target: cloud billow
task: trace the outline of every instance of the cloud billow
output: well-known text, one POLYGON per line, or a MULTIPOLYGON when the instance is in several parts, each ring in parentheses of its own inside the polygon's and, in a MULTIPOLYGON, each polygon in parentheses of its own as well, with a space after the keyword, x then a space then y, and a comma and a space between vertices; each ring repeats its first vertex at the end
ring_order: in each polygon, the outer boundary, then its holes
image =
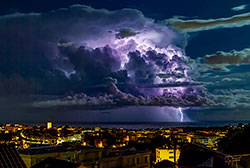
POLYGON ((92 96, 81 94, 72 98, 49 101, 49 104, 53 103, 58 105, 63 104, 91 106, 99 106, 144 105, 191 106, 206 106, 212 103, 206 95, 202 95, 202 88, 195 88, 195 82, 190 75, 193 69, 191 59, 185 55, 184 51, 180 47, 185 46, 186 41, 185 37, 163 24, 157 23, 152 19, 146 18, 140 11, 132 9, 125 9, 113 11, 109 11, 104 9, 94 9, 88 6, 82 5, 74 5, 67 8, 60 9, 45 13, 13 14, 0 17, 0 42, 1 46, 0 51, 0 56, 1 60, 0 67, 0 71, 3 75, 3 79, 7 79, 4 89, 9 82, 18 83, 15 81, 7 80, 17 73, 23 81, 27 81, 31 80, 37 88, 30 87, 29 91, 38 94, 63 94, 72 90, 76 92, 93 90, 92 96), (106 83, 108 79, 114 80, 118 82, 106 83))
POLYGON ((234 28, 241 27, 245 26, 250 25, 250 13, 242 13, 244 14, 234 15, 230 17, 226 18, 209 19, 205 20, 201 19, 185 20, 177 18, 175 18, 167 19, 166 22, 170 24, 173 28, 181 32, 186 32, 184 33, 201 31, 217 29, 222 28, 234 28))
POLYGON ((233 8, 230 9, 233 11, 238 11, 245 10, 248 6, 248 4, 243 4, 243 5, 233 7, 233 8))
POLYGON ((240 51, 237 51, 233 50, 229 52, 227 52, 219 51, 214 54, 208 55, 205 56, 205 62, 208 64, 222 64, 235 65, 246 64, 250 64, 250 49, 248 48, 244 49, 240 51))

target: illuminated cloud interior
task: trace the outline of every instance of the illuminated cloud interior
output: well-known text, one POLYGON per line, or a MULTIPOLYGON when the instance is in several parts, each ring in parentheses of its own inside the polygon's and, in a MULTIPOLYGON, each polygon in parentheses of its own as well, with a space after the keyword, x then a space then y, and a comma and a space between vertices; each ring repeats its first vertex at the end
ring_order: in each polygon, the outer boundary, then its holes
POLYGON ((80 5, 74 5, 67 8, 60 9, 45 13, 16 14, 1 16, 0 21, 1 25, 0 32, 1 37, 0 42, 3 46, 0 50, 1 53, 6 53, 7 57, 3 59, 8 61, 0 65, 0 71, 10 75, 19 74, 9 81, 7 76, 7 82, 14 81, 27 81, 27 79, 33 82, 34 88, 27 88, 31 93, 56 94, 61 94, 70 93, 68 97, 43 102, 37 101, 33 106, 78 105, 99 108, 101 105, 107 108, 128 105, 147 105, 180 106, 207 106, 214 103, 208 98, 201 84, 192 79, 192 75, 194 66, 192 59, 187 56, 182 48, 186 45, 186 40, 185 36, 176 32, 162 23, 158 23, 152 19, 145 17, 140 11, 133 9, 125 9, 113 11, 102 9, 95 9, 88 6, 80 5), (16 36, 18 36, 18 42, 21 46, 16 46, 16 36), (22 60, 18 62, 12 60, 22 60), (10 65, 8 67, 4 66, 6 64, 10 65))

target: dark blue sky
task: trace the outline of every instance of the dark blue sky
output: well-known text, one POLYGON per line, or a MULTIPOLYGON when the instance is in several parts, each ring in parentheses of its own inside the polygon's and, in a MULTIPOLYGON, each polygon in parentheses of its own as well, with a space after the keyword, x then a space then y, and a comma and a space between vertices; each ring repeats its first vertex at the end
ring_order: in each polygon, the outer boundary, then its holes
POLYGON ((173 1, 167 0, 153 0, 155 1, 147 0, 136 0, 138 1, 130 0, 123 1, 121 0, 101 0, 103 1, 95 0, 61 0, 47 1, 49 0, 39 1, 25 0, 21 1, 15 0, 10 1, 12 2, 1 1, 1 14, 12 13, 13 11, 26 12, 46 12, 55 9, 66 7, 73 4, 82 4, 89 5, 95 8, 103 8, 113 10, 125 8, 133 8, 138 9, 144 12, 147 16, 154 15, 158 19, 164 19, 168 17, 175 16, 191 16, 189 17, 198 16, 202 16, 203 18, 218 17, 223 17, 230 16, 230 8, 241 5, 248 2, 244 0, 229 0, 225 1, 207 0, 199 1, 201 0, 188 0, 190 1, 178 0, 173 1))
MULTIPOLYGON (((148 17, 158 20, 162 20, 174 17, 175 16, 183 16, 190 19, 193 18, 206 19, 228 17, 237 14, 242 13, 242 11, 232 11, 231 8, 247 3, 245 0, 228 0, 224 1, 210 0, 191 0, 187 1, 183 0, 144 0, 95 0, 56 0, 50 1, 46 0, 42 1, 23 0, 25 1, 14 0, 10 2, 2 1, 0 3, 0 14, 10 14, 16 12, 26 13, 33 12, 46 12, 60 8, 66 8, 71 5, 76 4, 82 4, 91 6, 94 8, 102 8, 110 10, 114 10, 126 8, 132 8, 140 10, 148 17)), ((227 29, 213 30, 204 32, 192 33, 190 39, 190 41, 186 49, 187 54, 192 58, 201 57, 207 54, 211 54, 219 50, 225 51, 229 51, 232 49, 240 50, 249 46, 250 44, 248 38, 244 37, 249 36, 249 26, 236 29, 227 29)), ((246 7, 243 12, 249 11, 250 7, 246 7)))

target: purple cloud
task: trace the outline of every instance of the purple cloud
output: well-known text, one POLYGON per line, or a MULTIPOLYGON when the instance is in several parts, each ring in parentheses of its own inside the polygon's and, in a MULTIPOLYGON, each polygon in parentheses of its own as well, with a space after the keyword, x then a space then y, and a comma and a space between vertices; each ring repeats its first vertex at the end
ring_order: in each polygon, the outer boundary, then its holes
POLYGON ((211 103, 202 91, 202 87, 196 87, 197 83, 191 77, 193 69, 193 62, 184 52, 180 47, 184 46, 186 41, 185 37, 163 24, 155 22, 154 20, 146 17, 140 11, 132 9, 126 9, 111 11, 100 9, 94 9, 88 6, 80 5, 74 5, 67 8, 60 9, 45 13, 15 14, 0 16, 0 43, 2 47, 0 49, 0 58, 5 61, 0 63, 0 71, 4 74, 11 75, 15 73, 19 74, 24 78, 35 78, 36 82, 42 85, 43 90, 48 90, 47 86, 53 91, 59 89, 60 93, 64 91, 76 90, 77 91, 92 87, 96 93, 91 95, 79 94, 74 94, 66 98, 51 100, 43 102, 36 102, 34 106, 66 105, 101 106, 144 105, 177 106, 206 106, 211 103), (112 81, 112 77, 117 83, 113 81, 106 84, 107 78, 112 81))

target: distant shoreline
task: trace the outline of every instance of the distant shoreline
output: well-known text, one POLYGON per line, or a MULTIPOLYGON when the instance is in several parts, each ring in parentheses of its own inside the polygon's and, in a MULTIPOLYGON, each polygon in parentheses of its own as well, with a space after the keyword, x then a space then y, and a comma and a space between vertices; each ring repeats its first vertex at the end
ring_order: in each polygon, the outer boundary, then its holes
MULTIPOLYGON (((250 123, 250 121, 203 121, 183 122, 70 122, 56 121, 52 123, 54 124, 52 125, 59 126, 67 125, 69 126, 76 127, 91 128, 97 126, 103 128, 114 128, 135 129, 154 129, 167 128, 188 127, 217 127, 230 126, 228 125, 234 126, 238 125, 240 123, 246 124, 250 123)), ((45 125, 46 121, 42 122, 28 121, 14 121, 12 122, 0 122, 0 124, 15 124, 30 125, 34 126, 35 125, 45 125)))

